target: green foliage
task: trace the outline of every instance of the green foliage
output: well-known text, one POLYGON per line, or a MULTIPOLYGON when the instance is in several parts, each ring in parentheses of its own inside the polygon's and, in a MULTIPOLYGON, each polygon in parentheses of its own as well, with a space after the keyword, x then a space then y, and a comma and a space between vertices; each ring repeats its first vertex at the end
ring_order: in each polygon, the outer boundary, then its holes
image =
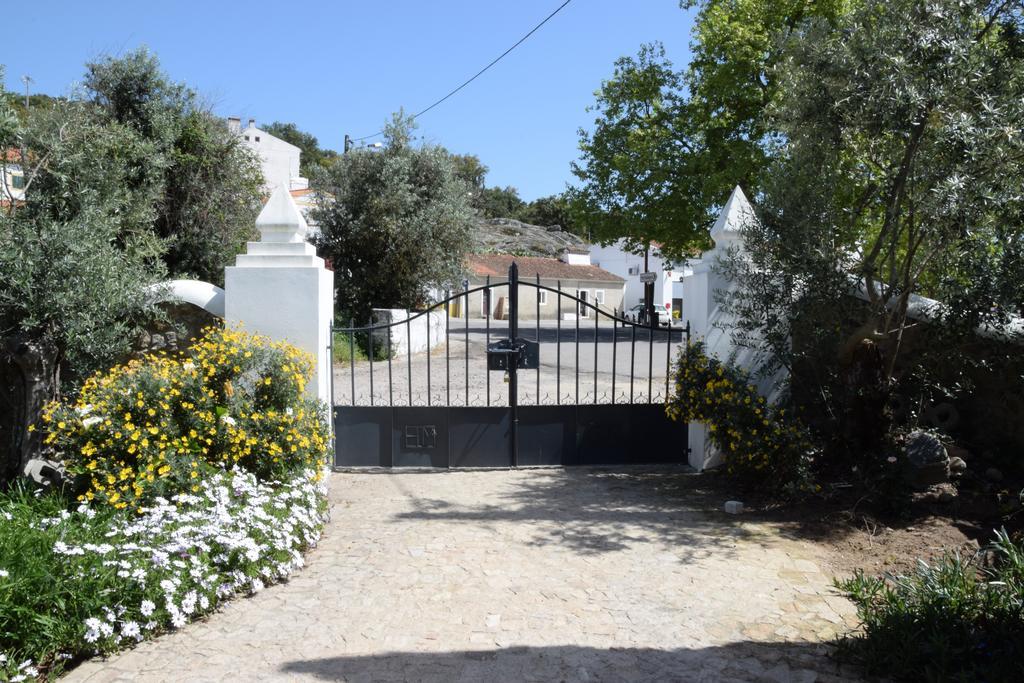
POLYGON ((345 317, 368 321, 372 307, 415 308, 425 301, 428 288, 455 282, 462 275, 463 255, 469 251, 474 213, 469 201, 467 184, 459 178, 449 153, 435 145, 412 146, 412 123, 400 114, 386 128, 386 146, 380 151, 356 149, 342 156, 337 163, 314 181, 324 198, 312 213, 320 228, 316 243, 321 254, 333 263, 338 309, 345 317))
POLYGON ((178 277, 195 278, 217 284, 223 284, 224 268, 244 247, 246 241, 256 238, 255 221, 259 211, 263 180, 259 165, 249 150, 220 121, 207 112, 193 111, 184 117, 181 130, 171 149, 166 188, 154 226, 156 234, 165 239, 166 247, 163 259, 170 273, 178 277))
POLYGON ((861 664, 871 673, 902 680, 923 681, 1002 681, 1021 680, 1024 669, 1024 547, 1001 531, 989 549, 994 556, 994 566, 979 566, 979 558, 965 560, 958 555, 947 556, 933 566, 921 561, 914 574, 872 579, 859 570, 853 578, 837 582, 837 586, 857 605, 858 615, 863 624, 862 631, 841 641, 840 655, 861 664))
POLYGON ((250 594, 284 578, 303 565, 301 553, 316 542, 326 516, 325 492, 315 484, 317 475, 308 471, 271 486, 256 483, 250 474, 220 473, 202 482, 200 495, 180 496, 140 513, 81 505, 76 508, 63 494, 33 492, 23 482, 0 494, 0 651, 7 658, 0 662, 0 675, 8 680, 41 675, 52 681, 66 668, 97 653, 109 653, 184 625, 188 621, 209 614, 235 594, 250 594))
POLYGON ((942 345, 944 367, 962 361, 957 352, 979 324, 1004 326, 1010 313, 1021 314, 1022 199, 1018 188, 1024 183, 1024 139, 1016 133, 1024 114, 1024 50, 1020 49, 1021 14, 1019 4, 898 1, 867 1, 839 19, 836 26, 816 19, 796 25, 775 71, 779 94, 771 108, 771 123, 780 136, 759 204, 760 223, 748 226, 744 253, 731 260, 732 276, 742 285, 725 303, 740 319, 740 333, 775 364, 791 368, 796 400, 816 408, 823 432, 854 438, 883 436, 888 428, 884 408, 890 393, 902 391, 899 361, 908 348, 908 307, 913 294, 923 294, 948 304, 932 311, 953 332, 942 345), (860 283, 867 302, 856 302, 849 291, 860 283))
POLYGON ((519 213, 517 218, 523 222, 546 227, 557 225, 566 231, 586 238, 588 235, 582 224, 577 223, 568 201, 564 195, 553 195, 539 198, 527 204, 519 213))
POLYGON ((157 58, 142 48, 119 58, 107 58, 88 65, 85 86, 102 119, 132 128, 153 148, 153 155, 139 167, 155 171, 162 168, 161 195, 155 202, 156 215, 151 225, 155 234, 166 242, 163 259, 172 277, 197 278, 219 284, 223 282, 223 268, 254 234, 254 221, 260 207, 262 180, 258 159, 208 110, 200 106, 197 95, 184 84, 172 82, 161 69, 157 58))
POLYGON ((675 371, 673 396, 665 408, 669 418, 689 423, 698 422, 707 425, 711 442, 723 454, 726 471, 745 484, 761 487, 769 486, 780 492, 795 494, 810 491, 810 467, 813 457, 813 448, 805 429, 797 418, 784 409, 767 403, 748 376, 734 366, 707 355, 702 342, 693 342, 681 350, 675 371))
POLYGON ((683 0, 682 8, 698 7, 691 47, 692 58, 688 69, 678 72, 665 57, 661 44, 643 45, 637 56, 618 59, 612 78, 602 83, 592 110, 598 113, 592 131, 580 130, 581 159, 572 168, 582 184, 570 193, 577 219, 591 230, 596 241, 611 242, 623 237, 634 252, 642 252, 652 240, 663 243, 662 250, 670 260, 688 256, 696 248, 708 247, 707 231, 732 188, 739 184, 755 195, 761 186, 775 131, 765 112, 780 91, 774 71, 785 36, 807 16, 834 21, 850 3, 839 0, 816 2, 809 0, 683 0))
POLYGON ((528 205, 519 196, 516 188, 508 186, 504 188, 495 187, 478 189, 473 191, 472 204, 484 218, 519 218, 528 205))
POLYGON ((301 151, 300 173, 307 178, 314 174, 319 169, 328 168, 337 161, 339 154, 333 150, 320 148, 318 139, 311 134, 301 130, 293 123, 284 123, 276 121, 262 128, 268 133, 298 147, 301 151))

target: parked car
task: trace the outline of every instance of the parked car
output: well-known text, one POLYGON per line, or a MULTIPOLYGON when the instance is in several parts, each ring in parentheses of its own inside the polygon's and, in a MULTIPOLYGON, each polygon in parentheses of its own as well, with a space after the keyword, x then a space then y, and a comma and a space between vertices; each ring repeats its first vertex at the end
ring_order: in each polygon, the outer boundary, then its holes
MULTIPOLYGON (((637 304, 623 312, 622 317, 626 321, 639 324, 646 324, 646 308, 644 304, 637 304)), ((658 326, 667 327, 671 325, 672 321, 672 316, 670 311, 656 305, 655 304, 654 309, 658 326)))

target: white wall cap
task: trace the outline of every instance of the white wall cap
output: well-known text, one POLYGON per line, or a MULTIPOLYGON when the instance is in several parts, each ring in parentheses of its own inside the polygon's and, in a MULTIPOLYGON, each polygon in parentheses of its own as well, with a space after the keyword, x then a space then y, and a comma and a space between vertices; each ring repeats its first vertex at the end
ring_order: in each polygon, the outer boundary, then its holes
POLYGON ((224 318, 225 312, 224 289, 207 282, 190 280, 172 280, 147 287, 147 291, 158 296, 157 301, 179 301, 189 303, 201 308, 218 317, 224 318))
POLYGON ((726 248, 740 241, 742 232, 756 217, 752 206, 740 187, 736 186, 710 232, 717 249, 726 248))
POLYGON ((290 194, 288 188, 280 184, 274 191, 256 220, 256 226, 261 234, 261 242, 302 242, 308 231, 308 227, 306 222, 290 194))

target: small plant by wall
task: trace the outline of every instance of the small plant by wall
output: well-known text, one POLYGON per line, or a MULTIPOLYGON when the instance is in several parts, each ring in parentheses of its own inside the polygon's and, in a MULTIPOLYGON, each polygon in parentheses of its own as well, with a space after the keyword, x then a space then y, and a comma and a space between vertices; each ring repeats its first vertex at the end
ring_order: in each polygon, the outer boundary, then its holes
POLYGON ((724 455, 726 471, 744 483, 795 494, 813 490, 809 472, 815 450, 805 427, 787 409, 769 404, 760 394, 743 371, 706 354, 702 341, 690 342, 680 353, 675 370, 675 393, 665 409, 671 419, 707 424, 710 442, 724 455))

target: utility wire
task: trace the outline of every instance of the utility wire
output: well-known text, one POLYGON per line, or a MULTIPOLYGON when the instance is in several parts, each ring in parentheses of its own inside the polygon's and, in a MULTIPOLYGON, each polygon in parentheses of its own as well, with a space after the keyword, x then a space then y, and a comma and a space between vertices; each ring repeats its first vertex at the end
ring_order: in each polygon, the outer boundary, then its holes
MULTIPOLYGON (((410 119, 416 119, 442 103, 457 93, 487 71, 521 44, 569 4, 573 0, 565 0, 562 4, 500 55, 460 85, 424 109, 413 115, 410 119)), ((385 131, 381 130, 373 134, 354 139, 353 143, 366 140, 380 135, 385 131)))

